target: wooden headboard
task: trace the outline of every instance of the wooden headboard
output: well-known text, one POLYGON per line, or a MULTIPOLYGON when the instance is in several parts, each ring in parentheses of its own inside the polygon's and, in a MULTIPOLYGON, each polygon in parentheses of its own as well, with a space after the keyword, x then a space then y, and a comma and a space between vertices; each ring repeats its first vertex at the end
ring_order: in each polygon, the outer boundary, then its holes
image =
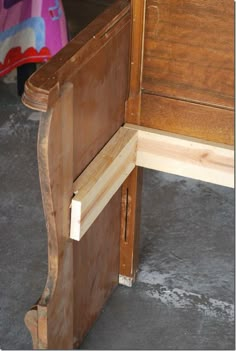
POLYGON ((233 52, 234 42, 234 2, 230 0, 219 1, 211 0, 146 0, 146 23, 145 28, 142 94, 141 125, 208 140, 229 144, 233 144, 234 132, 234 56, 233 52))

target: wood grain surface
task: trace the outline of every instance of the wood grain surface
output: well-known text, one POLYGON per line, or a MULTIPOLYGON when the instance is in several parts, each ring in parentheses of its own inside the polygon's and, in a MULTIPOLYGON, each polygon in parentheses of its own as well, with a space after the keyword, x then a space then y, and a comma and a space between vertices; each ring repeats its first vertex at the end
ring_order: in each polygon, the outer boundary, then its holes
POLYGON ((135 169, 122 187, 113 197, 79 243, 69 240, 70 205, 73 194, 73 183, 124 122, 132 123, 227 144, 233 144, 233 0, 148 0, 145 8, 145 0, 117 0, 110 8, 89 25, 62 50, 28 80, 22 100, 27 106, 44 112, 40 123, 38 152, 41 186, 48 233, 48 277, 44 291, 39 301, 27 315, 26 322, 32 334, 35 348, 67 349, 78 347, 117 283, 119 273, 133 279, 136 273, 138 258, 138 232, 140 220, 141 170, 135 169), (146 21, 144 47, 144 68, 142 64, 144 15, 146 8, 146 21), (125 106, 128 96, 130 101, 125 111, 125 106), (129 43, 132 31, 132 49, 129 43), (117 219, 121 217, 121 225, 117 219), (143 92, 141 101, 141 87, 143 92), (130 10, 132 4, 132 17, 130 10))
POLYGON ((234 1, 228 0, 221 1, 209 0, 147 0, 144 56, 143 79, 143 91, 141 111, 141 125, 218 142, 232 145, 234 138, 234 120, 233 116, 234 104, 234 1))
POLYGON ((141 102, 141 92, 142 86, 143 66, 144 42, 145 15, 146 7, 146 0, 131 0, 131 19, 132 23, 131 30, 131 39, 130 62, 129 91, 129 96, 128 100, 126 104, 126 119, 128 119, 130 123, 136 123, 140 120, 141 102))
MULTIPOLYGON (((114 4, 115 14, 115 20, 109 19, 110 23, 99 37, 99 49, 94 50, 92 45, 87 52, 90 56, 90 61, 86 56, 84 66, 75 76, 74 82, 75 86, 74 93, 74 159, 74 180, 78 177, 124 122, 125 110, 125 103, 128 93, 129 52, 130 42, 130 6, 128 1, 119 1, 114 4), (118 17, 117 10, 117 5, 120 12, 118 17)), ((87 232, 85 239, 78 243, 74 243, 74 346, 78 346, 99 314, 108 297, 113 289, 118 283, 119 265, 119 246, 120 224, 117 220, 120 216, 121 191, 118 192, 87 232)))
POLYGON ((125 129, 121 127, 91 162, 81 175, 76 180, 73 186, 75 195, 72 200, 71 209, 71 221, 70 238, 79 241, 89 228, 103 209, 118 190, 135 167, 136 162, 137 132, 130 129, 125 129))
POLYGON ((75 244, 69 238, 70 206, 73 195, 73 182, 124 122, 125 104, 128 93, 128 83, 130 32, 130 3, 125 0, 120 0, 101 15, 27 81, 23 101, 27 106, 44 112, 40 123, 38 153, 41 187, 48 234, 48 277, 45 289, 37 305, 37 321, 33 311, 27 315, 27 324, 34 338, 34 344, 40 349, 70 349, 78 346, 100 312, 112 290, 118 284, 119 266, 119 246, 120 224, 117 220, 120 216, 121 190, 116 194, 88 231, 85 240, 75 244), (97 239, 93 240, 95 232, 97 239))
POLYGON ((140 234, 141 212, 141 199, 142 189, 143 171, 141 167, 135 167, 135 168, 129 177, 127 178, 122 187, 122 196, 121 219, 120 242, 120 275, 130 278, 130 282, 132 283, 135 281, 136 275, 138 269, 139 257, 139 244, 140 234))
POLYGON ((100 51, 102 45, 110 39, 113 38, 114 30, 118 30, 126 23, 130 21, 130 5, 128 0, 118 0, 101 15, 92 22, 73 39, 46 64, 41 67, 38 71, 29 78, 25 85, 25 91, 22 97, 23 103, 30 108, 46 112, 55 103, 59 96, 60 88, 64 83, 64 82, 74 80, 75 72, 82 69, 85 64, 100 51), (118 22, 118 28, 115 27, 118 22))
POLYGON ((141 125, 146 127, 158 129, 206 140, 232 145, 234 142, 234 112, 224 109, 178 100, 167 98, 151 94, 142 94, 141 125))
POLYGON ((70 208, 71 196, 73 189, 73 86, 70 82, 62 87, 60 97, 54 107, 47 113, 42 114, 40 122, 38 145, 38 159, 40 180, 44 211, 48 233, 48 275, 46 285, 37 307, 38 315, 38 349, 44 349, 73 348, 73 304, 70 302, 73 301, 73 248, 68 236, 70 221, 70 208))
POLYGON ((80 242, 74 242, 74 347, 78 347, 100 313, 102 308, 114 289, 118 285, 119 262, 119 240, 120 224, 118 219, 120 216, 121 191, 119 190, 114 196, 87 232, 80 242))
MULTIPOLYGON (((127 179, 136 166, 155 170, 229 187, 234 187, 234 147, 224 144, 209 142, 199 139, 139 126, 131 124, 125 124, 125 126, 120 128, 116 133, 77 179, 74 183, 74 189, 75 195, 72 200, 71 209, 71 224, 70 237, 74 240, 80 241, 90 227, 124 182, 122 194, 121 243, 125 246, 132 246, 133 237, 129 235, 130 220, 129 216, 131 199, 127 179)), ((132 283, 132 277, 126 276, 120 272, 123 281, 132 283)), ((123 260, 123 253, 121 249, 121 267, 124 267, 123 260)), ((129 258, 133 257, 133 252, 131 252, 129 258)), ((132 185, 137 185, 134 181, 132 185)), ((97 239, 97 234, 94 239, 97 239)))
POLYGON ((128 94, 128 86, 130 30, 130 14, 127 12, 125 16, 121 14, 120 22, 109 29, 108 33, 103 36, 99 42, 100 49, 94 54, 92 46, 89 52, 90 60, 86 59, 87 61, 76 75, 77 79, 74 80, 75 87, 74 106, 74 175, 75 180, 89 163, 118 129, 124 120, 125 110, 125 104, 128 94))
POLYGON ((163 96, 229 109, 233 109, 234 103, 234 2, 230 0, 219 1, 211 0, 147 0, 144 60, 143 88, 148 91, 163 96))
MULTIPOLYGON (((122 203, 121 222, 120 245, 120 275, 124 277, 119 281, 122 282, 129 281, 130 285, 135 279, 138 267, 139 247, 139 234, 141 215, 141 209, 142 175, 142 169, 140 168, 134 170, 129 177, 124 183, 122 187, 122 203)), ((129 78, 129 96, 126 104, 125 119, 126 123, 133 123, 139 125, 140 123, 141 105, 143 69, 144 36, 146 0, 131 0, 131 18, 132 22, 131 29, 130 67, 129 78)))

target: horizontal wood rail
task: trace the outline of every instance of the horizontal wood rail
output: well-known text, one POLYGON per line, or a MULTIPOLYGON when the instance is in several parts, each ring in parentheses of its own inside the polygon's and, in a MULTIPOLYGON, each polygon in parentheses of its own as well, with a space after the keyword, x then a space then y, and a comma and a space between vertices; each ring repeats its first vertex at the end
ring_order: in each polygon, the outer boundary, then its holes
POLYGON ((120 128, 117 132, 74 183, 73 187, 75 196, 72 200, 70 238, 79 241, 89 228, 103 209, 125 180, 136 166, 147 168, 204 181, 228 187, 234 187, 234 148, 226 145, 203 141, 198 139, 183 136, 148 128, 128 124, 120 128))
POLYGON ((79 240, 88 229, 106 205, 135 167, 137 142, 137 132, 134 130, 122 127, 105 146, 74 183, 74 190, 75 196, 72 201, 71 224, 71 232, 70 236, 72 239, 79 240))

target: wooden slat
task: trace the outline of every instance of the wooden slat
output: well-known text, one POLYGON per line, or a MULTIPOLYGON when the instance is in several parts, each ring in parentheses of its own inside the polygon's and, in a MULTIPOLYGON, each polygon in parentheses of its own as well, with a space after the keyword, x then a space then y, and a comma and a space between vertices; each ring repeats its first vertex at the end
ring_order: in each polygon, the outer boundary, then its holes
POLYGON ((74 183, 74 188, 75 196, 72 201, 71 226, 70 237, 76 240, 80 240, 85 233, 112 197, 135 167, 135 162, 137 139, 137 132, 132 130, 121 128, 102 150, 98 155, 85 170, 82 174, 74 183))
POLYGON ((200 180, 216 184, 230 187, 234 187, 234 148, 223 144, 212 143, 197 139, 188 137, 180 137, 179 135, 155 130, 134 125, 127 124, 122 127, 86 169, 74 184, 74 190, 78 194, 72 199, 71 228, 70 237, 75 240, 79 241, 118 189, 126 179, 136 165, 142 167, 200 180))
POLYGON ((201 105, 184 101, 162 97, 156 95, 143 93, 142 98, 141 125, 145 127, 156 129, 189 136, 205 140, 232 145, 234 142, 234 112, 228 110, 217 108, 211 106, 201 105))
MULTIPOLYGON (((181 136, 176 134, 169 133, 142 127, 131 126, 131 130, 138 130, 138 140, 136 161, 136 165, 147 168, 204 181, 229 187, 234 187, 234 148, 223 144, 208 142, 194 138, 181 136)), ((130 127, 128 124, 126 127, 130 127)))

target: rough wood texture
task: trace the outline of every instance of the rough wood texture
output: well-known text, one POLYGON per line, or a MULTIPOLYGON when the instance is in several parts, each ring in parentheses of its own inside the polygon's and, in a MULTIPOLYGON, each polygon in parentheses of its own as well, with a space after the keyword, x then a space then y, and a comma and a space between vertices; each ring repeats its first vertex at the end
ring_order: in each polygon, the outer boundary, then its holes
POLYGON ((166 98, 151 94, 142 94, 142 101, 141 125, 146 127, 163 130, 175 133, 199 138, 205 140, 233 145, 234 141, 234 112, 227 110, 204 105, 197 104, 184 101, 166 98))
POLYGON ((136 160, 137 135, 136 131, 120 128, 110 141, 105 146, 74 183, 74 191, 75 195, 72 201, 70 238, 79 241, 89 228, 103 209, 123 183, 134 168, 136 160))
POLYGON ((125 0, 120 0, 92 23, 60 52, 31 77, 27 83, 23 101, 29 107, 45 111, 40 122, 39 139, 39 167, 43 200, 48 233, 49 269, 47 284, 37 307, 37 324, 34 318, 27 318, 27 324, 32 333, 36 324, 37 331, 37 349, 70 349, 78 345, 96 318, 118 280, 119 268, 119 245, 120 223, 115 220, 120 217, 121 191, 117 192, 89 230, 85 239, 78 244, 69 239, 70 205, 73 194, 73 182, 124 122, 125 103, 128 93, 128 85, 130 14, 130 3, 125 0), (84 264, 91 252, 91 260, 88 266, 84 264), (95 232, 99 239, 94 241, 95 232), (97 269, 102 270, 98 275, 97 269))

